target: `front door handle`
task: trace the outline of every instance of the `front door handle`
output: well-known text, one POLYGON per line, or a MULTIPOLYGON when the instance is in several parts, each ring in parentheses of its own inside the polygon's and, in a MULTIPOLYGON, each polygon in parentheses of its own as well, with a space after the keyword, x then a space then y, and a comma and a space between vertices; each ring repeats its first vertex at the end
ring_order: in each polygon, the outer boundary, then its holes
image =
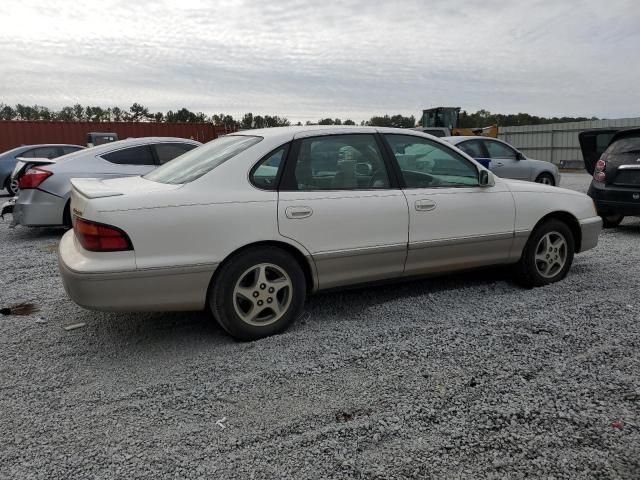
POLYGON ((418 211, 427 211, 434 210, 436 207, 436 202, 426 199, 420 199, 422 200, 417 200, 414 205, 417 212, 418 211))
POLYGON ((293 206, 285 208, 285 214, 287 218, 293 219, 297 219, 306 218, 312 215, 313 211, 310 207, 302 206, 293 206))
POLYGON ((505 165, 501 162, 496 162, 495 165, 498 166, 502 166, 505 165))

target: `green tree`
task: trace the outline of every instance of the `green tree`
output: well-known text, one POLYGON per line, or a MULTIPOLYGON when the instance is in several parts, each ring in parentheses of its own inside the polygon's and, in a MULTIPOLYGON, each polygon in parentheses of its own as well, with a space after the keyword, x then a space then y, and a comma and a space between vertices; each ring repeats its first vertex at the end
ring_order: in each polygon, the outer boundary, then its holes
POLYGON ((13 120, 16 118, 17 114, 15 110, 11 106, 3 104, 0 104, 0 120, 13 120))
POLYGON ((85 110, 83 106, 79 104, 75 104, 72 108, 73 110, 74 120, 77 121, 83 121, 86 119, 85 116, 85 110))
POLYGON ((317 124, 320 125, 334 125, 334 120, 330 118, 323 118, 325 119, 320 119, 317 124))
POLYGON ((142 105, 137 103, 133 103, 129 109, 130 113, 130 120, 136 122, 145 120, 149 117, 149 113, 148 109, 142 105))
POLYGON ((348 119, 343 122, 344 125, 349 125, 353 126, 356 125, 354 121, 350 119, 348 119))

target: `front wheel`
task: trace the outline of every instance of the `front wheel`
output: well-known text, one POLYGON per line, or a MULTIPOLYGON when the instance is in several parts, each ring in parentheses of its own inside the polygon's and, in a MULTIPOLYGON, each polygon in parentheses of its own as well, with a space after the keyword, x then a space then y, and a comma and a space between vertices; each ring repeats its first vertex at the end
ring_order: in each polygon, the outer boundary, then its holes
POLYGON ((279 333, 288 327, 302 312, 306 294, 306 282, 304 272, 294 257, 277 247, 258 247, 237 254, 221 266, 209 295, 209 303, 213 316, 224 329, 234 338, 245 341, 261 338, 279 333))
POLYGON ((551 219, 541 224, 534 230, 525 247, 520 260, 517 265, 517 278, 524 286, 531 287, 541 286, 556 282, 565 277, 572 263, 575 249, 574 237, 570 229, 563 221, 551 219))
POLYGON ((613 228, 617 227, 621 223, 624 218, 624 216, 620 214, 600 214, 603 221, 603 228, 613 228))
POLYGON ((542 173, 536 178, 535 182, 538 183, 544 184, 546 185, 555 186, 555 180, 553 176, 551 174, 547 173, 542 173))

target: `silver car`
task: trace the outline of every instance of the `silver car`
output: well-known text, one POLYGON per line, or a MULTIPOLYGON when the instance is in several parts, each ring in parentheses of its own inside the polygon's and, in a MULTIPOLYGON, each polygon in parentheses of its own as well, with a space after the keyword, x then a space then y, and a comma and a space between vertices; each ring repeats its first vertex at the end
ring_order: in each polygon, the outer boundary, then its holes
POLYGON ((511 179, 532 181, 553 186, 558 186, 560 182, 560 175, 557 167, 549 162, 528 158, 509 143, 493 138, 473 136, 453 136, 442 138, 457 147, 488 168, 499 177, 511 179))
POLYGON ((20 192, 13 211, 13 223, 28 226, 71 226, 70 206, 71 178, 112 178, 143 175, 163 164, 201 145, 200 142, 180 138, 164 137, 144 137, 124 140, 97 146, 63 156, 51 161, 52 164, 30 168, 20 180, 20 192))

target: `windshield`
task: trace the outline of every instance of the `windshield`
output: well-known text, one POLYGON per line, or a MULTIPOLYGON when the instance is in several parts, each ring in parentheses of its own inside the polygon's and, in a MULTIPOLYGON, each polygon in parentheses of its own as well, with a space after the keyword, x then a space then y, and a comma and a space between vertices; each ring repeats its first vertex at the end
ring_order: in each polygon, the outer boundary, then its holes
POLYGON ((143 177, 146 179, 160 183, 173 184, 179 184, 188 183, 204 175, 226 161, 252 146, 261 141, 262 137, 235 135, 226 135, 192 150, 159 167, 143 177))

